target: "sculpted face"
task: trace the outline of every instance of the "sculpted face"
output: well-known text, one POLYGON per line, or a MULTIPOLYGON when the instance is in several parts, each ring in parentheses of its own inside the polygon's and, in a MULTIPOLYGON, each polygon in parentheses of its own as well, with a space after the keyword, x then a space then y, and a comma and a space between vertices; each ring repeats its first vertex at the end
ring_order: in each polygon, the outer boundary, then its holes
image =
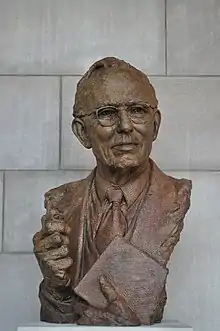
POLYGON ((116 168, 130 168, 138 166, 145 163, 148 159, 152 148, 152 142, 156 139, 160 123, 160 112, 155 106, 156 101, 152 88, 149 89, 149 82, 141 79, 139 71, 119 69, 120 70, 110 70, 94 81, 92 81, 89 97, 87 97, 87 105, 82 118, 75 122, 74 132, 86 148, 92 148, 94 154, 97 160, 97 163, 107 165, 116 168), (149 102, 153 107, 149 107, 149 102))

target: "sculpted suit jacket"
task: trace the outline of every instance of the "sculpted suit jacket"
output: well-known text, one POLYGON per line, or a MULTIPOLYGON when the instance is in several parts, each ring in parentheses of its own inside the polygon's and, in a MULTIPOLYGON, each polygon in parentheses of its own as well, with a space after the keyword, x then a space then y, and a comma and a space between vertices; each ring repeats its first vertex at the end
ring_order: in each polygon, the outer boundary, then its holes
MULTIPOLYGON (((176 179, 168 176, 160 170, 152 160, 150 160, 152 168, 150 185, 146 195, 143 200, 137 220, 130 239, 131 244, 143 251, 166 270, 166 265, 175 246, 179 240, 180 234, 183 227, 183 221, 186 213, 190 205, 191 181, 184 179, 176 179)), ((51 190, 45 194, 45 203, 46 213, 43 217, 50 221, 62 220, 70 225, 71 231, 69 238, 70 242, 69 246, 70 256, 73 260, 73 264, 69 272, 71 276, 73 289, 83 277, 82 262, 86 237, 86 217, 87 203, 90 192, 91 185, 94 179, 95 173, 95 169, 87 178, 77 181, 65 184, 51 190)), ((44 280, 40 286, 40 290, 39 295, 41 303, 41 320, 58 323, 73 323, 77 321, 78 316, 74 309, 74 305, 77 301, 77 297, 73 292, 72 297, 64 301, 50 294, 44 286, 44 280)), ((162 320, 163 311, 166 301, 165 283, 164 289, 157 304, 153 318, 154 322, 162 320)))

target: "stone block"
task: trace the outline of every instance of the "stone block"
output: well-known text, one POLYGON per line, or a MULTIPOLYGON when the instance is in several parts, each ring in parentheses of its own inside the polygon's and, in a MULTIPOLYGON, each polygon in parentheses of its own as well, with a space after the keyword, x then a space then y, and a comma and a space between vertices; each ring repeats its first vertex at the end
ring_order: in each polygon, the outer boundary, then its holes
POLYGON ((220 274, 219 251, 219 231, 220 205, 218 201, 220 182, 220 172, 199 172, 183 173, 169 172, 169 174, 179 177, 186 177, 192 179, 192 193, 191 206, 184 223, 184 227, 179 243, 175 249, 169 264, 170 272, 168 276, 168 300, 164 317, 166 319, 171 319, 175 318, 193 326, 194 331, 207 331, 209 330, 218 331, 220 326, 219 303, 219 282, 220 274))
POLYGON ((61 167, 64 169, 92 169, 95 165, 95 159, 91 151, 84 148, 72 132, 71 125, 73 119, 72 114, 72 108, 74 103, 74 99, 76 90, 76 85, 80 77, 63 77, 62 82, 62 116, 61 151, 61 167))
POLYGON ((168 52, 167 57, 168 62, 167 66, 168 70, 168 74, 177 75, 220 75, 220 63, 219 59, 220 47, 220 26, 219 22, 220 18, 220 5, 219 0, 184 0, 167 0, 167 48, 168 52))
POLYGON ((127 0, 125 6, 123 2, 117 0, 107 1, 93 0, 92 5, 90 0, 61 0, 23 0, 22 2, 14 0, 2 1, 1 10, 4 14, 1 18, 0 25, 1 34, 0 39, 0 74, 82 74, 93 61, 105 56, 117 56, 128 60, 142 69, 146 69, 153 74, 165 74, 165 34, 164 30, 165 22, 165 5, 161 0, 127 0))
POLYGON ((4 173, 0 172, 0 252, 1 254, 2 246, 2 239, 3 223, 3 216, 2 218, 3 214, 3 174, 4 173))
POLYGON ((162 123, 158 138, 153 147, 153 151, 152 156, 163 169, 176 170, 220 170, 220 157, 219 148, 220 140, 219 129, 220 125, 219 106, 219 100, 220 78, 151 78, 156 89, 159 102, 159 107, 162 113, 162 123))
POLYGON ((38 298, 38 287, 41 280, 40 270, 34 258, 31 254, 22 255, 14 254, 1 254, 0 257, 0 308, 0 331, 16 331, 18 326, 28 323, 34 320, 37 321, 40 319, 40 306, 38 298))
POLYGON ((5 221, 3 246, 4 252, 31 252, 33 248, 32 242, 32 238, 35 233, 41 229, 41 216, 45 213, 44 204, 44 193, 50 189, 69 182, 85 177, 89 173, 85 172, 70 171, 65 172, 61 171, 48 172, 36 172, 31 171, 27 172, 6 172, 5 195, 5 221))
POLYGON ((1 109, 0 116, 0 129, 1 133, 0 148, 0 169, 36 169, 57 169, 59 165, 59 79, 55 77, 24 77, 0 76, 0 105, 1 109))

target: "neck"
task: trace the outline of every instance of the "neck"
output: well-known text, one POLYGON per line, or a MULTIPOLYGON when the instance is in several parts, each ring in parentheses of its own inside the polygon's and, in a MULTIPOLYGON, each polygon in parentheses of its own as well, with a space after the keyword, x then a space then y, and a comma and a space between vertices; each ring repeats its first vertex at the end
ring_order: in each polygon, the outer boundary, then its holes
POLYGON ((103 164, 98 161, 97 162, 97 174, 101 177, 108 181, 113 183, 119 186, 121 186, 133 179, 141 174, 146 171, 149 172, 150 170, 150 163, 148 159, 145 163, 140 165, 136 167, 122 168, 111 167, 103 164))

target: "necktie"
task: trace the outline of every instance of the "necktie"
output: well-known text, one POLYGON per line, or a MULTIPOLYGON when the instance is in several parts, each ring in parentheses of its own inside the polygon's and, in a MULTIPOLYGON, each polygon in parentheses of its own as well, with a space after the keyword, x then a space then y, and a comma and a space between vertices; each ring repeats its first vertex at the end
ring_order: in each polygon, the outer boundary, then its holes
POLYGON ((97 231, 96 238, 96 246, 101 254, 105 249, 116 236, 124 236, 127 230, 127 224, 125 216, 122 210, 124 206, 122 205, 123 201, 123 191, 119 188, 111 188, 106 192, 106 197, 108 201, 106 208, 106 212, 101 215, 100 225, 97 231))

